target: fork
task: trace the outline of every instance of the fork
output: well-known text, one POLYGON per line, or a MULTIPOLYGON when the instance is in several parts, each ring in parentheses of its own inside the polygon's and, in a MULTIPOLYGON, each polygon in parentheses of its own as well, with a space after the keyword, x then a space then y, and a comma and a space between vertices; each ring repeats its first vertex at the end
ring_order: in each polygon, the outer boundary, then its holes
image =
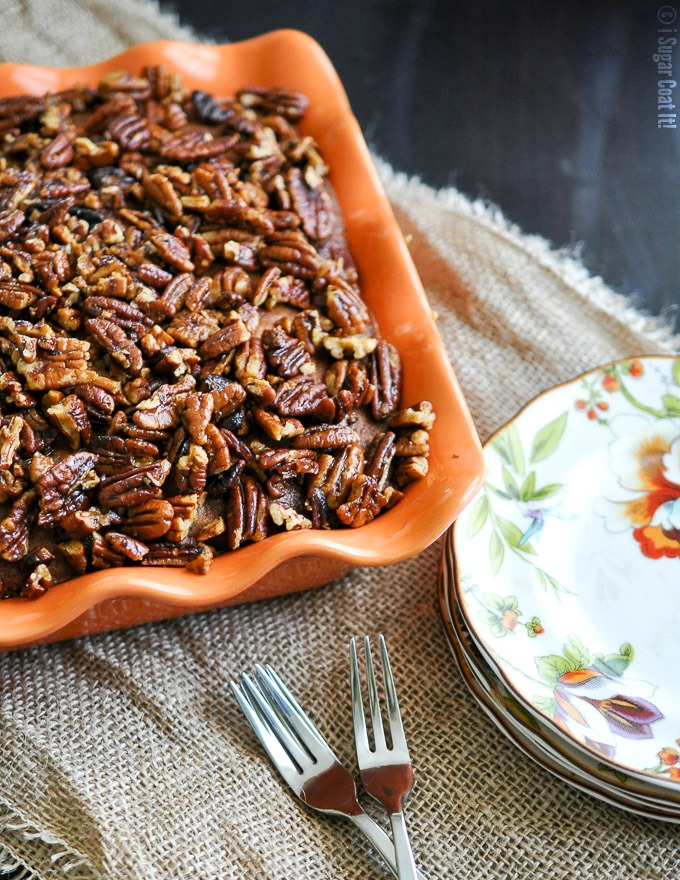
MULTIPOLYGON (((257 664, 255 680, 243 672, 240 682, 231 682, 231 688, 245 716, 274 765, 294 792, 310 807, 320 812, 347 817, 355 824, 382 858, 394 876, 399 877, 394 846, 389 837, 365 811, 358 800, 355 781, 351 774, 341 763, 327 742, 271 666, 264 666, 257 664)), ((418 880, 425 879, 418 873, 418 880)))
POLYGON ((350 669, 353 718, 357 758, 363 789, 386 808, 389 815, 395 845, 396 859, 399 880, 415 880, 417 873, 404 817, 403 806, 413 784, 413 773, 397 698, 395 685, 384 637, 379 634, 379 647, 388 715, 391 747, 387 745, 383 724, 369 637, 365 636, 364 645, 369 703, 373 729, 374 750, 370 747, 363 704, 355 638, 350 639, 350 669))

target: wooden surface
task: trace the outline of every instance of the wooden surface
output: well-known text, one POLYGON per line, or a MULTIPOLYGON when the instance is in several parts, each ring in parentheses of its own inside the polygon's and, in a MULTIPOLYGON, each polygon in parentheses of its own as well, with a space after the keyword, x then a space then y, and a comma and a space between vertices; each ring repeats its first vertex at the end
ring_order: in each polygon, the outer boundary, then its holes
MULTIPOLYGON (((588 267, 621 293, 632 294, 639 308, 676 317, 680 301, 680 129, 659 128, 657 96, 660 74, 653 59, 660 38, 677 37, 660 29, 680 26, 668 20, 680 7, 656 2, 536 2, 497 0, 454 2, 420 0, 272 2, 267 0, 221 0, 173 0, 182 21, 217 41, 238 41, 276 28, 291 27, 306 31, 322 44, 338 71, 369 144, 398 169, 417 175, 434 186, 455 185, 467 195, 491 200, 527 232, 541 234, 557 245, 577 248, 588 267)), ((672 58, 678 85, 670 94, 680 102, 680 44, 672 58)))

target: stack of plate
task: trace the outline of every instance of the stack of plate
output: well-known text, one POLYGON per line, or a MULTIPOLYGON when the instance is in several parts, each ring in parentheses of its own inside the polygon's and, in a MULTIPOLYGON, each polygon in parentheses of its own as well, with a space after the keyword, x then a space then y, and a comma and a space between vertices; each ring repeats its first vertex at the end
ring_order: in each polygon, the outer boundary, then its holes
POLYGON ((647 817, 680 823, 680 640, 677 635, 677 609, 680 592, 680 358, 650 356, 612 363, 547 392, 534 400, 485 444, 486 484, 447 535, 440 571, 440 601, 450 643, 460 671, 479 704, 503 732, 535 761, 572 785, 607 802, 647 817))

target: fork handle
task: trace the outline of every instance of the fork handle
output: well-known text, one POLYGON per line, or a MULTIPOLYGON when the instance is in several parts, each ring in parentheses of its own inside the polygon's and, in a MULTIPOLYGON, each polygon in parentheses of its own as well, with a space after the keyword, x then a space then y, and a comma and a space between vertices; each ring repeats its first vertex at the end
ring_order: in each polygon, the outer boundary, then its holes
MULTIPOLYGON (((367 814, 363 812, 361 814, 348 816, 364 835, 383 859, 393 875, 398 880, 403 880, 410 875, 400 874, 395 846, 390 838, 374 820, 367 814)), ((414 866, 414 872, 411 876, 420 880, 427 880, 414 866)))
POLYGON ((405 821, 404 813, 402 811, 390 814, 390 819, 392 831, 394 839, 394 845, 396 857, 396 863, 399 880, 417 880, 418 875, 408 834, 405 821))

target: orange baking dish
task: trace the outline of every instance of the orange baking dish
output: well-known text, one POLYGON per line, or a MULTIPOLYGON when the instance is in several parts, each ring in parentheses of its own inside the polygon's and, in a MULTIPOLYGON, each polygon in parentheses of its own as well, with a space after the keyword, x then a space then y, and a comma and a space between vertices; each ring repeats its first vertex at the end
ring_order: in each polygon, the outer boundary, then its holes
POLYGON ((383 336, 399 348, 404 366, 402 406, 426 399, 432 402, 438 417, 431 435, 430 469, 427 478, 408 487, 401 503, 363 528, 331 531, 311 530, 282 533, 216 558, 208 575, 201 576, 173 568, 116 568, 85 575, 56 586, 38 599, 10 599, 0 602, 0 649, 7 649, 167 618, 199 610, 269 597, 317 586, 340 577, 356 565, 381 566, 397 562, 421 552, 444 532, 482 483, 483 462, 479 440, 444 347, 436 329, 427 299, 337 74, 320 46, 304 33, 284 29, 233 45, 211 46, 179 42, 156 42, 138 46, 96 65, 67 69, 8 64, 0 65, 0 97, 62 90, 77 83, 95 85, 106 73, 122 69, 134 71, 160 63, 181 74, 187 86, 226 95, 245 85, 266 87, 283 86, 305 93, 311 102, 300 129, 315 138, 331 170, 331 179, 345 218, 349 245, 357 264, 365 300, 377 320, 383 336))

